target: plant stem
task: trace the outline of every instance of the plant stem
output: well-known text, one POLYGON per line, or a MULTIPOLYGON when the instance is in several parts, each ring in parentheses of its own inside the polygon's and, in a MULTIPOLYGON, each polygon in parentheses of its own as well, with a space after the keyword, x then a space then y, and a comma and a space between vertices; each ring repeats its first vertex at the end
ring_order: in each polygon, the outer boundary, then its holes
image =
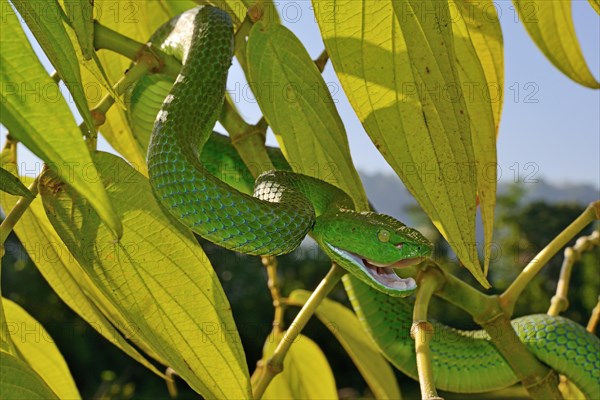
MULTIPOLYGON (((474 321, 485 329, 490 337, 491 341, 506 360, 517 377, 521 381, 532 398, 547 399, 560 399, 561 395, 557 387, 558 381, 556 373, 539 362, 527 349, 518 337, 511 324, 510 318, 502 307, 499 296, 489 296, 484 294, 450 274, 444 274, 445 284, 435 293, 440 297, 461 308, 473 316, 474 321)), ((428 268, 436 264, 431 261, 427 266, 428 268)))
POLYGON ((261 259, 264 266, 266 267, 268 278, 267 284, 271 294, 272 299, 273 299, 274 315, 272 326, 273 326, 273 334, 276 336, 280 335, 283 324, 284 306, 280 295, 277 278, 277 258, 274 256, 262 256, 261 259))
POLYGON ((165 53, 161 50, 148 44, 146 45, 136 41, 109 28, 94 20, 94 45, 97 50, 104 49, 112 51, 122 55, 133 61, 137 61, 144 53, 155 58, 157 63, 155 71, 165 74, 174 80, 178 75, 181 68, 181 64, 176 58, 165 53))
POLYGON ((28 188, 34 196, 28 197, 20 197, 20 198, 12 209, 7 215, 0 225, 0 251, 1 249, 0 259, 4 256, 4 244, 8 236, 12 231, 15 225, 37 195, 38 191, 37 185, 38 183, 38 178, 37 176, 28 188))
POLYGON ((568 291, 572 270, 575 263, 581 257, 582 253, 589 250, 595 245, 600 245, 600 231, 594 231, 591 235, 582 237, 578 239, 573 247, 567 247, 564 252, 564 260, 561 267, 560 276, 557 286, 556 293, 551 300, 551 305, 547 313, 549 315, 555 316, 565 311, 568 307, 568 291))
POLYGON ((345 273, 344 269, 334 263, 332 267, 309 298, 296 317, 290 327, 285 333, 271 357, 267 362, 262 375, 253 390, 253 396, 256 400, 261 398, 272 379, 283 370, 283 361, 290 347, 299 335, 322 301, 336 285, 345 273))
POLYGON ((107 27, 101 24, 98 20, 94 20, 94 46, 96 50, 105 49, 116 52, 134 61, 143 47, 145 47, 143 43, 138 42, 107 27))
POLYGON ((595 220, 600 218, 600 200, 590 204, 583 213, 548 244, 523 270, 506 290, 500 296, 500 301, 505 312, 509 316, 513 314, 515 305, 520 295, 530 282, 550 259, 576 235, 588 225, 595 220))
MULTIPOLYGON (((147 74, 156 65, 156 61, 153 57, 149 57, 142 55, 139 61, 130 68, 113 87, 113 93, 119 96, 124 94, 128 87, 135 82, 141 77, 147 74)), ((96 127, 103 125, 106 119, 106 114, 115 103, 115 99, 111 93, 107 93, 90 111, 95 123, 96 127)), ((86 135, 86 142, 90 150, 95 150, 97 141, 97 132, 89 132, 86 135)), ((83 132, 87 132, 85 122, 82 122, 79 127, 83 132)))
MULTIPOLYGON (((130 86, 143 76, 149 73, 152 69, 156 67, 156 59, 149 57, 143 55, 117 82, 113 87, 114 93, 118 96, 122 96, 130 86)), ((94 107, 91 112, 95 119, 97 126, 102 125, 105 120, 105 115, 115 102, 115 98, 108 92, 94 107)))
POLYGON ((600 297, 599 295, 598 302, 592 311, 590 318, 587 325, 586 330, 591 333, 594 333, 598 324, 600 320, 600 297))
POLYGON ((165 372, 165 377, 166 377, 165 381, 169 395, 172 399, 177 398, 178 396, 178 392, 176 383, 176 379, 175 379, 177 375, 176 371, 170 367, 167 367, 166 371, 165 372))
POLYGON ((318 69, 321 73, 323 72, 328 60, 329 60, 329 56, 327 52, 327 50, 323 50, 323 51, 319 56, 314 62, 318 69))
POLYGON ((422 400, 443 400, 438 395, 435 387, 432 363, 432 358, 429 343, 434 332, 433 325, 427 321, 429 303, 434 292, 440 288, 443 284, 443 275, 438 272, 435 268, 423 270, 418 277, 418 286, 413 313, 413 323, 411 329, 411 335, 415 342, 416 361, 422 400))

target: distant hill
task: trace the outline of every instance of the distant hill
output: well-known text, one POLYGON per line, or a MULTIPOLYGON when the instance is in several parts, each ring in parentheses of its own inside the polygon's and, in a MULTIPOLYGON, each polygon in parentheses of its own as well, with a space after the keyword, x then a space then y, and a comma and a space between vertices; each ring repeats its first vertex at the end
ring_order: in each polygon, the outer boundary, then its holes
MULTIPOLYGON (((385 213, 408 223, 415 223, 410 218, 407 211, 411 206, 415 206, 416 202, 398 177, 390 174, 376 173, 372 174, 359 173, 367 194, 370 200, 378 212, 385 213)), ((600 190, 592 185, 580 184, 574 184, 558 185, 550 183, 540 178, 537 183, 530 183, 524 184, 525 194, 522 200, 525 203, 542 200, 551 203, 574 203, 585 206, 591 202, 600 199, 600 190)), ((506 193, 511 183, 507 182, 499 182, 498 189, 499 196, 506 193)))

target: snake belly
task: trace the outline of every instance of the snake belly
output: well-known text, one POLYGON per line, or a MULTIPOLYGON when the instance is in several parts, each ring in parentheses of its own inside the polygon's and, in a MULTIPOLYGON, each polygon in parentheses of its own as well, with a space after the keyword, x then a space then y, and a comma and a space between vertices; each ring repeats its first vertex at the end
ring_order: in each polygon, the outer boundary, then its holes
POLYGON ((254 196, 237 191, 210 173, 200 161, 199 155, 210 136, 223 103, 227 74, 233 54, 233 28, 229 15, 217 8, 206 6, 186 11, 160 29, 167 32, 161 47, 182 60, 182 69, 164 101, 156 119, 149 143, 147 160, 150 181, 159 200, 173 215, 199 235, 226 248, 254 255, 276 255, 290 252, 297 247, 310 230, 319 214, 332 207, 352 208, 353 204, 347 195, 333 186, 319 180, 302 175, 271 172, 257 178, 254 196))

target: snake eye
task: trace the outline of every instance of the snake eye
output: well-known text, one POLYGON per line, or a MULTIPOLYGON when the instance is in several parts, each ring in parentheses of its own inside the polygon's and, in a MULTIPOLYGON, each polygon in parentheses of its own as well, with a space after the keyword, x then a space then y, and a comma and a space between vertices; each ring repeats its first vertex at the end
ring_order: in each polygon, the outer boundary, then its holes
POLYGON ((390 232, 384 229, 383 229, 378 232, 378 237, 379 241, 384 242, 388 242, 390 239, 390 232))

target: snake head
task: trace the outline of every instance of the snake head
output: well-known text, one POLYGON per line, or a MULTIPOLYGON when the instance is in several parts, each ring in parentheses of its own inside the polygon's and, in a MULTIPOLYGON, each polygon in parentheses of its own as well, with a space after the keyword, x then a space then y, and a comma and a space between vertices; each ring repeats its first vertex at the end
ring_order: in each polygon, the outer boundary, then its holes
POLYGON ((312 231, 312 236, 332 260, 344 268, 354 276, 375 289, 392 296, 399 297, 405 297, 412 293, 417 287, 413 278, 402 279, 395 274, 393 268, 402 268, 414 265, 420 262, 430 255, 432 250, 432 244, 418 231, 408 227, 390 216, 371 212, 357 212, 350 210, 340 210, 335 212, 324 214, 318 217, 312 231))

